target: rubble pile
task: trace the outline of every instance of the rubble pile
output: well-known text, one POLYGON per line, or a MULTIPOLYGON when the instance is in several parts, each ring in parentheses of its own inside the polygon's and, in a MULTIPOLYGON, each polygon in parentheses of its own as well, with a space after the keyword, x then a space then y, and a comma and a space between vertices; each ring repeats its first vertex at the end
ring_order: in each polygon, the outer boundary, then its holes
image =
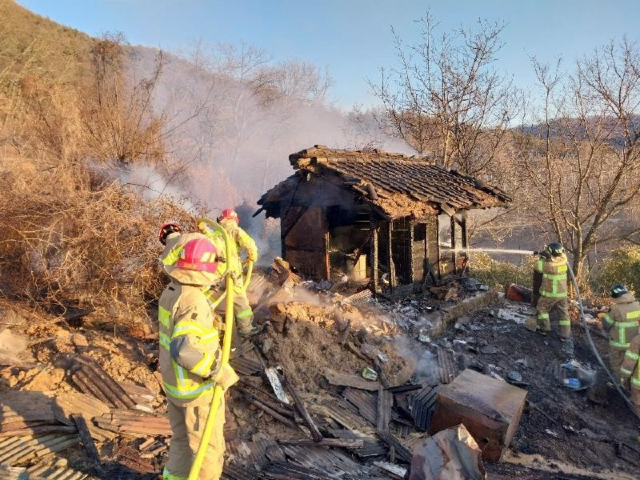
MULTIPOLYGON (((229 393, 225 429, 227 448, 224 479, 323 479, 480 478, 579 478, 584 472, 632 479, 638 466, 635 427, 622 402, 607 390, 601 372, 591 364, 588 348, 576 327, 576 357, 569 363, 555 337, 540 337, 526 329, 521 320, 532 313, 525 304, 510 302, 471 279, 460 278, 397 303, 357 293, 354 298, 334 292, 332 286, 305 281, 281 262, 274 269, 256 274, 250 294, 262 332, 251 342, 237 345, 231 361, 241 380, 229 393), (593 372, 582 390, 569 390, 563 381, 578 375, 593 372), (552 463, 541 466, 540 457, 552 463)), ((152 328, 108 332, 90 316, 72 327, 53 318, 45 319, 15 305, 1 311, 0 344, 0 468, 4 478, 157 478, 166 459, 170 432, 157 364, 158 340, 152 328)))

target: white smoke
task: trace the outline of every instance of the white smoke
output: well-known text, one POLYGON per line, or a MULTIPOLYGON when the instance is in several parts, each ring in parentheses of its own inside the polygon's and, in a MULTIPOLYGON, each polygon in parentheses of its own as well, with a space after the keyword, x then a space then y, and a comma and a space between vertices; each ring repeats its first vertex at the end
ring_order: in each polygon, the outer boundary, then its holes
MULTIPOLYGON (((405 152, 409 150, 403 143, 383 136, 370 115, 354 112, 347 114, 329 105, 320 90, 328 79, 314 67, 300 62, 274 65, 259 50, 243 45, 237 48, 223 47, 203 55, 201 46, 188 59, 175 55, 165 55, 166 62, 156 90, 154 107, 157 114, 167 118, 166 143, 176 173, 169 176, 150 167, 134 167, 121 177, 125 183, 141 183, 147 186, 145 196, 163 195, 189 198, 192 206, 204 204, 214 218, 222 209, 248 205, 242 216, 243 225, 258 242, 262 252, 279 253, 279 246, 269 234, 276 230, 264 222, 263 215, 253 220, 250 214, 258 208, 256 202, 263 193, 293 173, 287 156, 317 143, 333 148, 354 149, 372 147, 405 152)), ((155 66, 156 51, 137 47, 131 56, 130 74, 133 80, 147 77, 155 66)))

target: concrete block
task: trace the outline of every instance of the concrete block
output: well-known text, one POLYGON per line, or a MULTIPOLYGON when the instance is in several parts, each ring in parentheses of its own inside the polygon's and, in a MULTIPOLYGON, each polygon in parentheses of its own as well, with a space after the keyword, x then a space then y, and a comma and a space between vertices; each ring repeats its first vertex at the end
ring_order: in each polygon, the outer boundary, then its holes
POLYGON ((525 403, 527 391, 469 369, 460 374, 454 381, 440 390, 429 431, 431 435, 454 426, 462 424, 467 428, 482 450, 484 460, 497 463, 502 455, 503 449, 509 445, 518 427, 525 403))

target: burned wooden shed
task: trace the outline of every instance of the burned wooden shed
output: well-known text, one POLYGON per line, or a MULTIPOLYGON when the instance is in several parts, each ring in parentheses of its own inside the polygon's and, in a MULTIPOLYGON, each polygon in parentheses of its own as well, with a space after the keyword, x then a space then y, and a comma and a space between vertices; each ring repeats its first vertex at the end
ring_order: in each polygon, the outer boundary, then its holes
POLYGON ((297 172, 264 194, 258 203, 267 216, 281 219, 282 257, 310 278, 332 280, 337 275, 347 275, 354 280, 370 281, 373 289, 378 292, 386 290, 396 293, 417 282, 435 282, 445 274, 458 271, 462 265, 455 249, 467 247, 467 211, 505 206, 510 200, 504 192, 465 175, 436 166, 427 159, 377 151, 356 151, 336 150, 317 145, 289 156, 289 161, 297 172))

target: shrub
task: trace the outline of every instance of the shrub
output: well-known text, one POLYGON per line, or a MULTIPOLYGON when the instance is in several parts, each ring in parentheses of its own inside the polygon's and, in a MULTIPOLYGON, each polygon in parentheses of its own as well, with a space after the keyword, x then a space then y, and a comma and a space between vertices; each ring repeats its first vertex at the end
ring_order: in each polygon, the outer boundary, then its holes
POLYGON ((620 247, 612 251, 608 257, 601 264, 597 274, 593 278, 592 285, 594 292, 603 296, 607 296, 611 287, 615 284, 620 283, 626 285, 631 291, 640 292, 640 247, 636 246, 620 247))
POLYGON ((512 283, 532 288, 532 278, 533 266, 535 259, 534 257, 524 257, 520 264, 516 264, 504 261, 497 260, 484 253, 473 253, 469 264, 470 268, 470 275, 483 283, 492 287, 498 286, 503 288, 512 283))
POLYGON ((169 218, 179 221, 188 227, 195 228, 195 222, 178 206, 164 200, 146 201, 137 194, 122 187, 118 182, 100 178, 83 164, 61 162, 53 168, 45 168, 41 163, 3 156, 0 160, 0 275, 2 279, 1 294, 26 298, 37 304, 66 306, 77 301, 84 306, 92 306, 97 312, 113 320, 128 321, 147 317, 148 303, 157 299, 165 281, 156 260, 160 252, 157 234, 158 225, 169 218))

